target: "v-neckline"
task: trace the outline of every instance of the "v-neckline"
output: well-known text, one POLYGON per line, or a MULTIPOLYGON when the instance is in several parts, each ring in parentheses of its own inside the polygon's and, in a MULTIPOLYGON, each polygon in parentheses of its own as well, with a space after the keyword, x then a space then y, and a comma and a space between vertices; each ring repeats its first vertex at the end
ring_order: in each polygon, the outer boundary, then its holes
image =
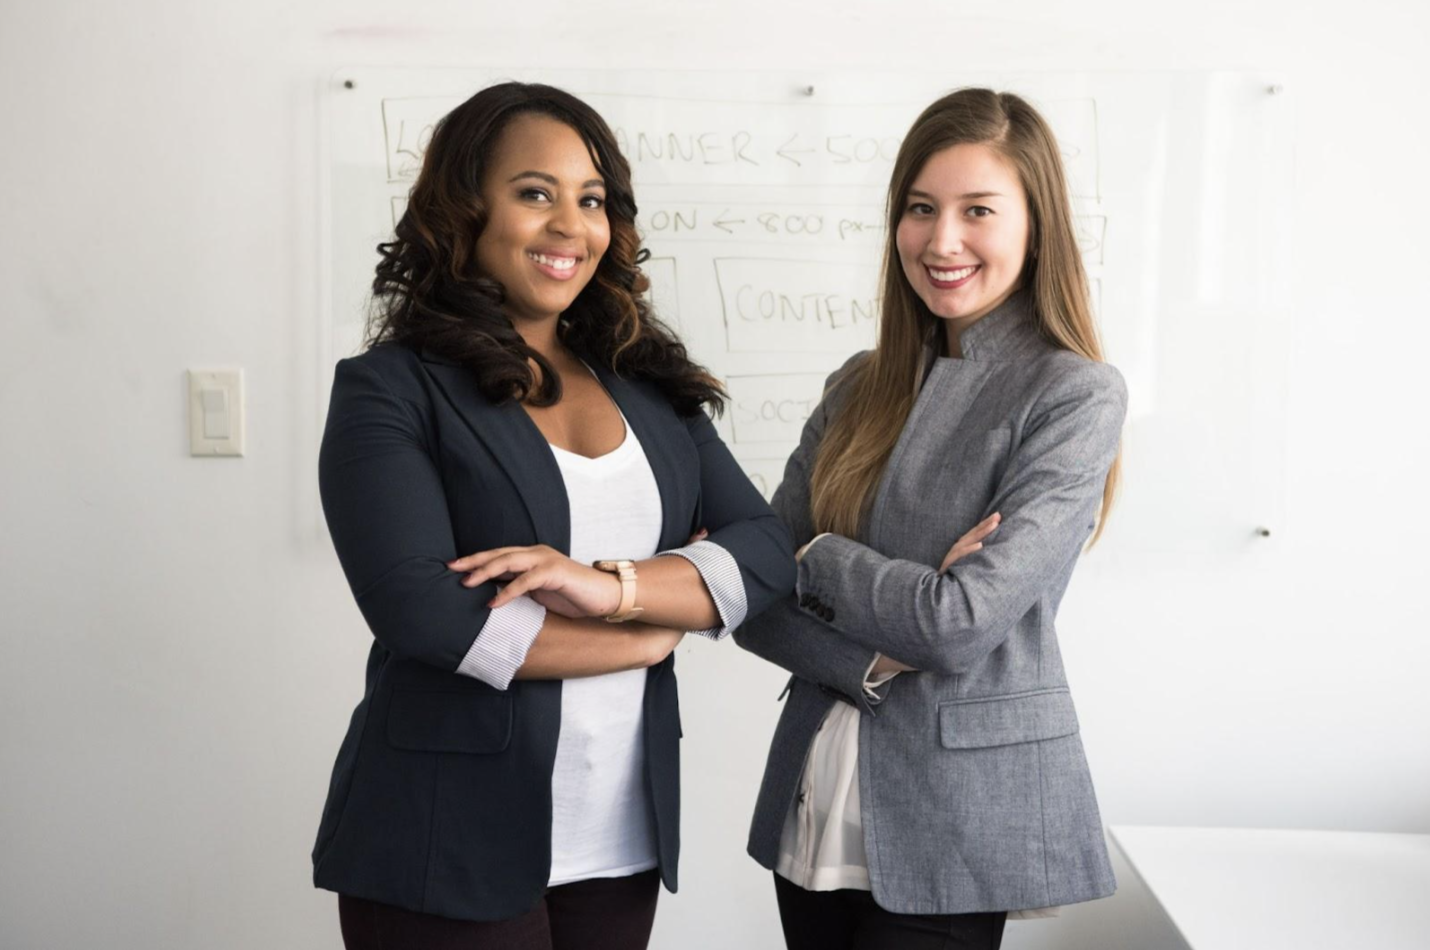
POLYGON ((632 434, 630 425, 614 396, 606 387, 592 366, 578 355, 577 360, 585 368, 604 397, 617 412, 622 422, 623 432, 621 441, 610 450, 597 456, 588 456, 556 444, 550 440, 537 424, 536 420, 524 406, 519 407, 554 454, 558 452, 566 456, 588 462, 594 462, 609 458, 622 450, 630 440, 632 434))

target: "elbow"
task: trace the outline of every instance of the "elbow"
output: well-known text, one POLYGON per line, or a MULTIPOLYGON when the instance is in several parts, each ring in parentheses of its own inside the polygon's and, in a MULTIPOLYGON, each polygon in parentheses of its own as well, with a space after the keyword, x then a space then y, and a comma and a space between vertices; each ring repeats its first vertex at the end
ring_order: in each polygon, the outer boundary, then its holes
POLYGON ((963 650, 945 634, 923 638, 916 644, 902 651, 891 645, 889 649, 882 651, 892 658, 923 672, 944 676, 954 676, 966 673, 970 665, 963 650))
POLYGON ((971 672, 1006 641, 1010 630, 994 630, 972 626, 958 627, 940 625, 938 629, 929 632, 907 658, 891 650, 891 656, 919 670, 945 676, 962 676, 971 672))
POLYGON ((930 653, 924 660, 909 660, 903 661, 921 671, 932 673, 943 676, 955 676, 962 675, 967 672, 968 667, 959 661, 948 651, 930 653))
POLYGON ((798 577, 798 566, 792 553, 786 553, 780 559, 771 583, 776 600, 788 596, 794 592, 798 577))
POLYGON ((745 621, 731 631, 731 637, 736 644, 744 650, 754 652, 754 641, 756 634, 753 632, 757 629, 758 621, 753 617, 747 617, 745 621))
POLYGON ((797 566, 793 554, 793 545, 787 530, 775 516, 771 515, 742 525, 738 532, 723 536, 712 536, 711 540, 724 546, 737 558, 745 588, 745 596, 749 617, 761 613, 793 592, 797 581, 797 566))
POLYGON ((396 658, 418 660, 444 669, 455 670, 487 618, 486 602, 496 591, 495 585, 484 585, 470 590, 460 585, 460 579, 435 558, 419 557, 405 560, 355 594, 356 603, 375 639, 396 658))
POLYGON ((984 599, 970 596, 968 589, 944 573, 931 579, 928 592, 931 596, 925 602, 910 633, 910 656, 904 657, 891 650, 892 656, 921 670, 947 676, 965 675, 978 666, 1008 638, 1016 624, 984 599))
POLYGON ((756 615, 750 615, 742 623, 731 631, 731 637, 739 648, 766 659, 764 647, 770 627, 769 618, 756 615))
POLYGON ((769 575, 769 585, 773 590, 776 598, 787 596, 795 590, 798 574, 798 565, 794 557, 795 543, 788 529, 778 517, 772 513, 760 519, 760 526, 768 536, 772 555, 772 565, 769 575))

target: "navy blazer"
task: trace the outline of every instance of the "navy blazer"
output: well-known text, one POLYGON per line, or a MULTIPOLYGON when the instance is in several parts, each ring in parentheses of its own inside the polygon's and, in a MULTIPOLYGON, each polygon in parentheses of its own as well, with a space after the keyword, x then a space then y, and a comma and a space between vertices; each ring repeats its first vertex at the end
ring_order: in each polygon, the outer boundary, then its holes
MULTIPOLYGON (((468 590, 445 564, 456 557, 501 546, 545 544, 569 553, 570 515, 562 477, 547 441, 518 403, 493 404, 481 394, 469 369, 399 345, 381 345, 338 364, 320 459, 320 485, 324 511, 341 565, 374 638, 366 668, 366 689, 339 750, 313 854, 315 885, 341 893, 451 918, 485 921, 510 918, 531 910, 544 894, 550 870, 551 779, 561 717, 562 681, 514 681, 506 692, 455 672, 486 620, 493 583, 468 590)), ((680 547, 700 527, 738 563, 751 616, 791 592, 796 577, 790 536, 729 453, 704 413, 682 418, 652 383, 617 376, 593 362, 596 373, 635 431, 654 471, 664 515, 660 549, 680 547)), ((653 804, 661 874, 667 889, 676 891, 679 838, 679 716, 673 654, 648 670, 644 699, 647 782, 653 804)))

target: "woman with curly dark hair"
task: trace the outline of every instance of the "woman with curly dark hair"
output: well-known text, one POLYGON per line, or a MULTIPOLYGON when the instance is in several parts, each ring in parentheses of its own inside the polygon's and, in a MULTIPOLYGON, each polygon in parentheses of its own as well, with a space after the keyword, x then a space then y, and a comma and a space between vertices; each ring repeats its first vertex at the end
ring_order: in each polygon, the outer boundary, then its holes
POLYGON ((722 389, 649 310, 628 168, 606 123, 579 99, 547 86, 506 83, 480 91, 438 123, 394 240, 383 245, 374 286, 376 309, 367 352, 339 363, 319 466, 324 509, 342 566, 373 636, 364 694, 339 752, 314 852, 316 885, 336 891, 347 947, 644 947, 648 939, 660 880, 674 892, 678 846, 679 719, 672 651, 686 630, 717 638, 793 589, 791 539, 722 444, 703 409, 722 406, 722 389))

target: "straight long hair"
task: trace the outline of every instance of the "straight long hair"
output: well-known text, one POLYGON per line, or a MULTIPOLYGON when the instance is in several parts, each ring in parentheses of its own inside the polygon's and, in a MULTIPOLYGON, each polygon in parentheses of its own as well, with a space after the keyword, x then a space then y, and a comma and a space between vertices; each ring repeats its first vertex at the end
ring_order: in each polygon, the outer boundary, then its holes
MULTIPOLYGON (((846 390, 819 447, 811 479, 812 519, 816 529, 856 538, 866 517, 875 490, 915 402, 922 377, 925 346, 939 346, 941 320, 931 313, 905 277, 897 248, 897 230, 913 182, 932 155, 959 144, 983 144, 994 150, 1016 169, 1027 198, 1030 224, 1028 250, 1018 282, 1028 293, 1038 330, 1049 343, 1101 363, 1103 356, 1089 297, 1088 283, 1075 236, 1069 194, 1056 140, 1045 120, 1028 102, 1013 94, 978 88, 960 89, 932 103, 915 121, 896 157, 888 194, 886 246, 882 269, 883 294, 878 343, 870 358, 857 365, 838 385, 846 390)), ((1120 476, 1120 450, 1107 475, 1093 543, 1101 536, 1120 476)))

